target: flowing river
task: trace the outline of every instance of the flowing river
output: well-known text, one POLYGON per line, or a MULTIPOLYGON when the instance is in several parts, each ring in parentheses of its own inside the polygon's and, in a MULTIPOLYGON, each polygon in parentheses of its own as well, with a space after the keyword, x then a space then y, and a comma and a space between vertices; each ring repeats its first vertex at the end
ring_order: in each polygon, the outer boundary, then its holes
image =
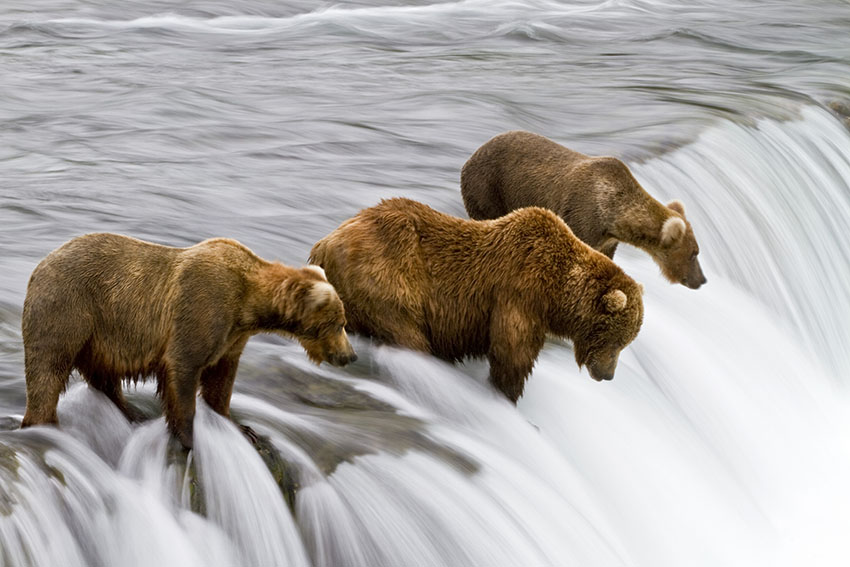
POLYGON ((841 0, 812 0, 798 3, 662 0, 463 0, 455 2, 360 0, 338 4, 299 0, 5 0, 0 7, 0 566, 468 566, 825 567, 850 562, 850 47, 850 5, 841 0), (697 292, 667 283, 646 253, 621 245, 615 261, 645 286, 645 320, 639 336, 623 353, 613 382, 597 383, 576 367, 569 343, 547 341, 517 408, 490 389, 483 360, 453 366, 423 355, 354 339, 360 360, 345 369, 312 366, 296 342, 269 336, 252 338, 242 360, 232 404, 235 417, 262 435, 262 446, 252 446, 233 425, 201 406, 195 421, 195 449, 187 458, 168 437, 152 382, 127 387, 129 400, 152 419, 130 425, 113 405, 75 378, 59 403, 60 426, 16 430, 26 405, 20 314, 29 274, 43 256, 74 235, 103 230, 182 247, 215 235, 237 238, 263 257, 303 265, 312 244, 360 209, 392 196, 409 196, 450 214, 465 216, 458 188, 460 169, 471 153, 493 135, 512 128, 535 131, 587 154, 619 156, 655 198, 683 200, 698 237, 707 284, 697 292))

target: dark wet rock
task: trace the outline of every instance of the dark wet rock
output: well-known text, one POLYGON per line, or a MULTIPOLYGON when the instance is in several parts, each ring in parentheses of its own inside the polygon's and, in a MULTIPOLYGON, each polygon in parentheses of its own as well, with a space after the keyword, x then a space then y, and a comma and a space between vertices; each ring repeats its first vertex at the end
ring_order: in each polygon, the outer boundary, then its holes
MULTIPOLYGON (((308 371, 275 357, 268 357, 261 363, 242 366, 237 381, 241 391, 266 400, 283 410, 306 416, 321 424, 321 432, 291 426, 280 433, 305 451, 324 474, 331 475, 342 462, 352 462, 358 456, 381 453, 386 453, 400 456, 411 450, 419 450, 453 466, 466 474, 477 473, 478 465, 464 455, 437 442, 429 436, 424 422, 417 418, 399 413, 397 408, 358 389, 346 381, 329 378, 319 373, 308 371)), ((374 379, 367 354, 356 363, 345 368, 348 376, 374 379)), ((238 422, 252 417, 235 414, 238 422)))
MULTIPOLYGON (((399 412, 395 406, 356 387, 348 378, 362 378, 379 384, 383 378, 375 373, 367 348, 357 363, 350 365, 341 373, 329 375, 321 369, 288 362, 277 354, 279 345, 268 345, 264 353, 254 352, 243 358, 236 381, 237 390, 269 403, 283 412, 304 418, 287 424, 263 419, 262 415, 242 414, 234 410, 235 421, 240 424, 260 424, 276 431, 306 454, 323 474, 331 476, 340 464, 354 462, 358 457, 377 454, 403 455, 412 450, 426 454, 466 474, 475 474, 479 469, 478 464, 463 454, 435 440, 422 420, 399 412)), ((291 511, 295 513, 295 502, 302 483, 302 464, 288 453, 282 453, 269 437, 257 435, 249 439, 282 492, 291 511)), ((177 489, 193 512, 206 515, 204 489, 191 455, 177 440, 171 438, 166 454, 167 465, 175 468, 178 485, 177 489)), ((18 468, 18 451, 25 450, 27 457, 42 465, 46 474, 64 484, 62 473, 44 463, 43 454, 51 445, 34 433, 27 435, 7 447, 0 435, 0 481, 13 478, 18 468)), ((137 389, 131 386, 124 389, 128 402, 145 420, 159 418, 162 414, 161 401, 150 386, 137 389)), ((0 431, 18 429, 21 421, 12 417, 0 417, 0 431)), ((9 504, 0 502, 0 514, 9 504)))
POLYGON ((19 429, 21 424, 21 420, 15 417, 9 416, 2 416, 0 419, 0 431, 10 431, 19 429))
POLYGON ((394 407, 367 394, 342 381, 330 379, 319 374, 309 373, 278 361, 277 367, 268 368, 264 375, 267 379, 253 383, 258 393, 263 392, 277 397, 282 396, 312 407, 333 410, 343 410, 395 412, 394 407), (278 376, 277 380, 269 380, 268 376, 278 376))
POLYGON ((205 501, 202 484, 199 479, 192 455, 173 435, 169 440, 166 449, 166 465, 175 469, 177 482, 177 493, 187 495, 189 507, 192 511, 205 517, 206 513, 205 501))
POLYGON ((462 454, 433 440, 427 433, 421 420, 403 415, 364 411, 356 414, 348 413, 339 413, 332 416, 340 433, 321 437, 315 435, 292 433, 290 438, 301 446, 311 457, 324 474, 331 475, 342 462, 353 462, 359 456, 382 453, 401 456, 411 450, 417 450, 430 455, 452 466, 465 474, 477 473, 478 467, 476 463, 462 454))
POLYGON ((16 501, 13 483, 19 479, 19 475, 18 471, 20 464, 17 453, 17 449, 7 444, 0 440, 0 516, 7 516, 12 514, 16 501))
POLYGON ((301 487, 297 468, 283 459, 267 437, 259 436, 253 444, 259 455, 265 464, 280 489, 291 512, 295 514, 295 504, 297 492, 301 487))
MULTIPOLYGON (((179 484, 176 491, 188 498, 189 508, 194 512, 205 517, 206 512, 204 488, 195 464, 194 454, 185 449, 177 439, 172 437, 169 441, 166 452, 166 460, 167 466, 174 467, 177 472, 176 477, 179 484)), ((282 493, 290 509, 294 514, 296 492, 300 487, 296 468, 281 457, 280 453, 276 450, 267 437, 259 436, 251 443, 266 466, 282 493)))
POLYGON ((198 479, 197 471, 193 459, 189 464, 187 474, 179 475, 178 478, 183 478, 185 483, 185 487, 188 491, 189 506, 191 510, 203 516, 206 516, 206 507, 204 493, 202 485, 198 479))
POLYGON ((17 478, 19 463, 16 450, 14 448, 0 442, 0 474, 14 478, 17 478))
POLYGON ((827 103, 827 106, 836 113, 846 117, 850 117, 850 101, 844 101, 834 100, 827 103))
POLYGON ((831 100, 827 103, 827 107, 840 118, 845 127, 850 128, 850 101, 831 100))
POLYGON ((123 392, 126 400, 131 409, 138 417, 135 421, 139 422, 157 418, 163 415, 162 405, 159 397, 154 395, 147 391, 137 390, 134 388, 125 386, 123 392))
MULTIPOLYGON (((359 390, 346 381, 329 378, 321 373, 318 366, 314 372, 295 365, 273 354, 274 345, 254 345, 255 349, 265 347, 266 354, 242 357, 236 382, 236 389, 270 401, 295 402, 318 408, 332 409, 373 410, 395 412, 394 407, 359 390)), ((345 376, 353 378, 372 378, 370 370, 371 365, 366 354, 356 362, 345 367, 345 376)))
POLYGON ((18 502, 16 484, 20 479, 19 471, 22 457, 33 463, 43 471, 46 476, 55 480, 63 486, 67 485, 66 480, 62 472, 46 462, 45 453, 53 446, 49 443, 44 441, 37 433, 25 436, 14 433, 7 433, 0 436, 0 516, 12 514, 14 507, 18 502))

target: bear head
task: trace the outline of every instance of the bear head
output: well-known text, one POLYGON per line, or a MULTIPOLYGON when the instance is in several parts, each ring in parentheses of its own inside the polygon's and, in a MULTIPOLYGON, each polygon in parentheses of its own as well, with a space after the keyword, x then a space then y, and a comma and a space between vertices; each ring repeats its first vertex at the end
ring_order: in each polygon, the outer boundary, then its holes
POLYGON ((578 327, 572 335, 576 363, 580 366, 587 366, 591 377, 598 381, 613 379, 620 352, 635 339, 641 327, 643 314, 642 286, 624 275, 594 291, 589 298, 582 302, 578 327))
POLYGON ((311 360, 317 364, 324 361, 336 366, 343 366, 356 360, 357 356, 348 339, 345 329, 346 322, 344 306, 335 289, 327 280, 324 271, 318 266, 310 265, 299 270, 281 287, 277 302, 284 318, 289 321, 288 331, 297 338, 311 360))
POLYGON ((654 252, 653 256, 660 267, 664 276, 672 283, 679 283, 693 289, 697 289, 707 281, 703 273, 697 257, 700 251, 691 226, 686 218, 683 204, 679 201, 672 201, 667 206, 671 215, 663 222, 659 236, 659 246, 654 252))

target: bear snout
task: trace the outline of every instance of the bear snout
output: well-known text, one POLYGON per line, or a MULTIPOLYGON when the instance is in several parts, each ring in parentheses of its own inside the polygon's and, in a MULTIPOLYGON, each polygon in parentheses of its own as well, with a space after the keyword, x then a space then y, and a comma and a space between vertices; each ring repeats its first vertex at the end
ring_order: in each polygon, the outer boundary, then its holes
POLYGON ((335 353, 328 356, 328 362, 334 366, 341 367, 353 362, 355 362, 358 358, 357 354, 352 350, 350 352, 341 354, 335 353))
POLYGON ((347 335, 343 331, 333 342, 327 350, 324 357, 327 362, 334 366, 341 367, 353 362, 357 360, 357 355, 348 339, 347 335))
POLYGON ((587 367, 592 378, 598 382, 605 381, 609 381, 613 379, 617 363, 617 359, 615 356, 612 363, 610 360, 607 364, 596 361, 592 361, 587 364, 587 367))
POLYGON ((608 381, 612 380, 614 376, 613 372, 595 371, 593 368, 589 367, 590 374, 593 379, 599 382, 604 381, 608 381))
POLYGON ((707 282, 706 276, 701 276, 699 279, 689 278, 682 283, 689 288, 694 290, 698 289, 707 282))
POLYGON ((687 276, 682 283, 687 287, 691 289, 697 289, 707 282, 707 279, 702 272, 700 264, 695 259, 687 276))

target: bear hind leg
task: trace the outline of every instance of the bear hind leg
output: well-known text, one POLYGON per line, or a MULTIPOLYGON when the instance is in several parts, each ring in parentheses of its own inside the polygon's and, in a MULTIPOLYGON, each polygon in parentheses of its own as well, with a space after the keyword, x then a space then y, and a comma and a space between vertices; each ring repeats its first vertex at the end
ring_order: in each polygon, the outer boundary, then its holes
POLYGON ((160 388, 164 405, 164 413, 169 429, 187 450, 193 448, 193 426, 196 404, 196 397, 200 382, 200 370, 196 368, 184 367, 173 365, 167 365, 165 371, 159 376, 160 388))
POLYGON ((45 356, 34 357, 27 353, 25 366, 26 382, 26 409, 21 428, 43 424, 58 424, 57 409, 60 394, 64 390, 72 368, 72 361, 68 359, 51 361, 45 356))
POLYGON ((128 421, 133 422, 143 421, 144 416, 139 411, 129 405, 123 395, 121 380, 116 377, 97 372, 83 372, 83 376, 89 385, 101 392, 119 409, 128 421))

